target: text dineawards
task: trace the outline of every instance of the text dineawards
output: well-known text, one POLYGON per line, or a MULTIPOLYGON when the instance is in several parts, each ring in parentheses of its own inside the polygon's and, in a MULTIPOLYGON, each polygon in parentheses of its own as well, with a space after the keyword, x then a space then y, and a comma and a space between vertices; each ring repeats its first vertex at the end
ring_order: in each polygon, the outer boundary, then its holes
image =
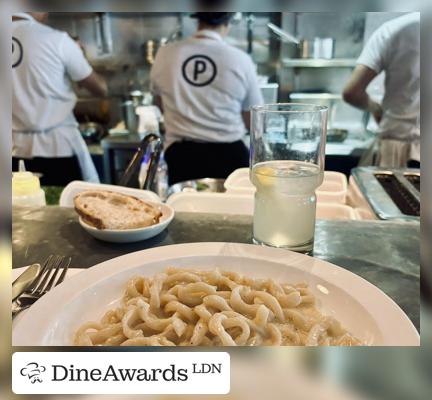
POLYGON ((189 373, 198 374, 207 374, 220 373, 222 368, 221 364, 201 364, 193 364, 191 370, 184 368, 177 368, 173 363, 166 369, 154 368, 149 369, 141 368, 116 368, 111 364, 105 369, 93 368, 95 369, 82 368, 78 368, 73 365, 67 367, 63 365, 52 365, 52 381, 57 382, 63 381, 78 382, 87 382, 91 381, 98 382, 107 382, 111 381, 116 382, 122 381, 155 382, 163 381, 168 382, 183 381, 187 381, 189 377, 189 373))

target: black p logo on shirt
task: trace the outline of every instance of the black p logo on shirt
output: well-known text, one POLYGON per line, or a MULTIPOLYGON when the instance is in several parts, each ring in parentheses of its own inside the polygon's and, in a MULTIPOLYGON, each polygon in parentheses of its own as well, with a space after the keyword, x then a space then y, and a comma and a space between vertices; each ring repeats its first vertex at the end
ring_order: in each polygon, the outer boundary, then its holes
POLYGON ((15 68, 21 64, 23 57, 23 47, 21 43, 16 37, 12 37, 12 68, 15 68))
POLYGON ((208 85, 214 80, 217 74, 217 68, 215 62, 209 57, 205 55, 195 55, 190 57, 183 63, 182 68, 182 74, 185 80, 190 84, 194 86, 200 87, 208 85))

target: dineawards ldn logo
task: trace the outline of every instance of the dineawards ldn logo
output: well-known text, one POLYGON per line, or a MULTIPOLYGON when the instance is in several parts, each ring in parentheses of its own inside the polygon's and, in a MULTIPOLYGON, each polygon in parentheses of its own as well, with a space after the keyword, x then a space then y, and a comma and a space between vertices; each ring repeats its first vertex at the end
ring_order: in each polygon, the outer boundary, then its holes
POLYGON ((137 352, 113 352, 109 354, 102 352, 15 352, 12 358, 12 388, 15 394, 228 394, 230 386, 230 355, 225 352, 149 352, 145 353, 137 352))
POLYGON ((23 376, 27 376, 31 383, 33 384, 38 382, 42 384, 43 380, 41 376, 46 370, 45 366, 39 365, 38 363, 34 362, 29 362, 25 367, 20 370, 20 374, 23 376))

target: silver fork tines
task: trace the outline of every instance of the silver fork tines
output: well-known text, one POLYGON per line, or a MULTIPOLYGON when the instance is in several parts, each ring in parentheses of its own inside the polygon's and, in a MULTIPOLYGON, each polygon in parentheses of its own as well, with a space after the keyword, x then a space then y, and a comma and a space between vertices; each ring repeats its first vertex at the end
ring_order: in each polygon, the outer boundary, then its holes
POLYGON ((45 274, 51 270, 52 266, 51 267, 51 262, 54 256, 50 255, 43 264, 38 276, 37 277, 27 289, 26 292, 28 293, 32 293, 35 291, 39 284, 41 280, 45 275, 45 274))
POLYGON ((41 294, 51 289, 52 285, 57 274, 60 266, 65 257, 55 256, 57 257, 52 257, 48 265, 43 278, 39 285, 32 291, 32 294, 41 294), (55 271, 52 273, 53 269, 55 271), (52 278, 48 281, 50 277, 52 278))
POLYGON ((64 281, 68 269, 71 262, 71 257, 58 256, 50 255, 45 262, 38 277, 23 294, 16 299, 13 303, 13 307, 12 314, 13 318, 22 311, 28 308, 41 297, 54 287, 64 281), (58 279, 56 279, 60 269, 63 269, 58 279))

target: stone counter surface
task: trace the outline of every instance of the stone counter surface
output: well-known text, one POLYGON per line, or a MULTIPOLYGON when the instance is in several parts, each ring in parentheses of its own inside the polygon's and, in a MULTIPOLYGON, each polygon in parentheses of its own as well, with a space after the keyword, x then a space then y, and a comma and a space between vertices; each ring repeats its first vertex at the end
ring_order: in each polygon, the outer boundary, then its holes
MULTIPOLYGON (((154 247, 180 243, 201 242, 229 242, 252 243, 252 217, 194 213, 177 213, 174 220, 167 229, 156 237, 146 241, 130 244, 117 244, 101 242, 88 235, 79 225, 77 216, 73 209, 52 206, 38 209, 17 208, 13 210, 13 267, 16 268, 45 260, 49 254, 58 254, 72 257, 71 268, 87 268, 103 261, 128 253, 154 247)), ((317 221, 315 240, 314 256, 342 267, 362 277, 378 287, 393 299, 407 314, 419 330, 420 318, 419 292, 420 282, 420 250, 419 246, 420 228, 419 223, 411 223, 382 221, 317 221)))

